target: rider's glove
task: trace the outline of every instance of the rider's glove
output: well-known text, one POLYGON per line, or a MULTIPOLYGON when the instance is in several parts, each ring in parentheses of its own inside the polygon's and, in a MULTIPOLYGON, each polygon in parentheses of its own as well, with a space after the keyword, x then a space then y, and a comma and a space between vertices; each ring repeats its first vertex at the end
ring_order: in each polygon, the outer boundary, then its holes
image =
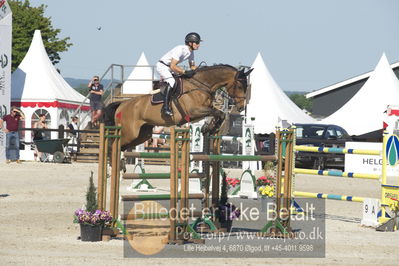
POLYGON ((182 75, 182 77, 189 78, 191 78, 195 73, 195 71, 193 70, 189 70, 185 71, 182 75))

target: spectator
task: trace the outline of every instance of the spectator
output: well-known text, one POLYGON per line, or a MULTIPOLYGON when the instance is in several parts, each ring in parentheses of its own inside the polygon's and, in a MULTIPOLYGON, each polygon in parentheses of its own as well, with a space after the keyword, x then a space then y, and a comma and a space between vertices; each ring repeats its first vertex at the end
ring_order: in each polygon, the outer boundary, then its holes
POLYGON ((71 139, 70 144, 74 144, 73 145, 70 150, 72 152, 70 153, 76 154, 78 149, 77 150, 78 140, 78 132, 77 134, 78 126, 78 117, 74 116, 72 119, 71 123, 67 127, 71 130, 68 135, 71 139))
POLYGON ((91 121, 90 126, 91 128, 95 128, 99 126, 98 121, 98 120, 101 115, 102 111, 102 96, 104 91, 103 86, 103 85, 99 83, 99 78, 98 76, 94 76, 89 83, 88 86, 90 89, 89 94, 90 92, 89 100, 90 98, 91 114, 91 121))
POLYGON ((19 131, 18 133, 19 125, 19 120, 23 121, 25 117, 23 113, 14 106, 11 106, 11 113, 7 115, 0 119, 0 127, 6 134, 6 163, 10 163, 12 161, 16 161, 17 163, 21 163, 19 159, 20 158, 19 149, 19 131), (6 122, 6 127, 4 127, 4 122, 6 122))
MULTIPOLYGON (((156 138, 152 138, 146 141, 144 144, 145 147, 149 147, 151 145, 152 148, 156 148, 160 147, 157 145, 161 145, 165 143, 165 140, 161 138, 155 137, 156 138)), ((154 126, 153 131, 152 129, 153 134, 163 134, 164 132, 164 127, 162 126, 154 126)), ((155 151, 153 152, 158 152, 158 149, 151 149, 155 151)))
MULTIPOLYGON (((34 141, 39 140, 43 140, 44 138, 44 133, 42 129, 44 129, 48 128, 47 126, 46 119, 46 115, 44 114, 40 114, 39 116, 39 120, 34 124, 33 128, 37 129, 33 131, 34 134, 33 139, 34 141)), ((40 160, 41 160, 42 156, 42 153, 38 151, 36 145, 35 147, 35 161, 40 160)))
MULTIPOLYGON (((157 148, 158 148, 158 145, 162 145, 164 143, 164 139, 157 137, 152 139, 152 147, 157 148)), ((164 133, 164 127, 160 126, 155 126, 153 129, 153 133, 157 134, 161 134, 164 133)))

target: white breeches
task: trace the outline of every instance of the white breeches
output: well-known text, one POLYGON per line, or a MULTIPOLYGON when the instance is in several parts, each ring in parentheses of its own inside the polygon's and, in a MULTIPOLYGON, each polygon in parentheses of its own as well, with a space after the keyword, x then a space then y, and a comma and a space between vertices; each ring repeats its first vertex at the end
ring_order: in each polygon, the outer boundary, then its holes
POLYGON ((166 82, 173 88, 175 84, 175 80, 169 67, 159 62, 156 65, 156 69, 158 73, 160 76, 161 80, 165 81, 166 82))

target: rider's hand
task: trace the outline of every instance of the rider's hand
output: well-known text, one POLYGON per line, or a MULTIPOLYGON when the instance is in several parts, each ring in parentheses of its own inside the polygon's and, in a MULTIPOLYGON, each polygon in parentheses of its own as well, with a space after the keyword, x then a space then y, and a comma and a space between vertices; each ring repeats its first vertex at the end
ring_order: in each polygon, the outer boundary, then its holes
POLYGON ((195 73, 195 71, 193 70, 188 70, 186 71, 181 75, 186 78, 191 78, 195 73))

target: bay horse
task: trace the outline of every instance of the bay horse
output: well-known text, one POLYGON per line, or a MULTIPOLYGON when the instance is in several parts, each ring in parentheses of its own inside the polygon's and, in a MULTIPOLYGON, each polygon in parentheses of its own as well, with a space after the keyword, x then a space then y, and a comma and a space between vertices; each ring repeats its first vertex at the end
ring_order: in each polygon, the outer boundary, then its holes
POLYGON ((213 107, 213 102, 216 94, 219 89, 224 88, 229 97, 234 101, 235 108, 239 111, 243 110, 246 104, 247 92, 247 78, 253 69, 247 71, 239 70, 232 66, 228 65, 200 66, 192 77, 182 79, 182 91, 179 99, 171 99, 171 107, 173 111, 173 117, 166 117, 160 113, 162 104, 155 105, 151 103, 151 99, 152 95, 148 94, 135 97, 125 101, 112 103, 105 108, 103 117, 105 124, 110 126, 118 124, 122 126, 122 137, 121 142, 122 150, 141 144, 152 137, 152 130, 154 126, 167 126, 180 125, 190 122, 198 121, 208 116, 213 116, 212 121, 203 127, 203 131, 216 131, 223 121, 225 114, 221 111, 213 107))

